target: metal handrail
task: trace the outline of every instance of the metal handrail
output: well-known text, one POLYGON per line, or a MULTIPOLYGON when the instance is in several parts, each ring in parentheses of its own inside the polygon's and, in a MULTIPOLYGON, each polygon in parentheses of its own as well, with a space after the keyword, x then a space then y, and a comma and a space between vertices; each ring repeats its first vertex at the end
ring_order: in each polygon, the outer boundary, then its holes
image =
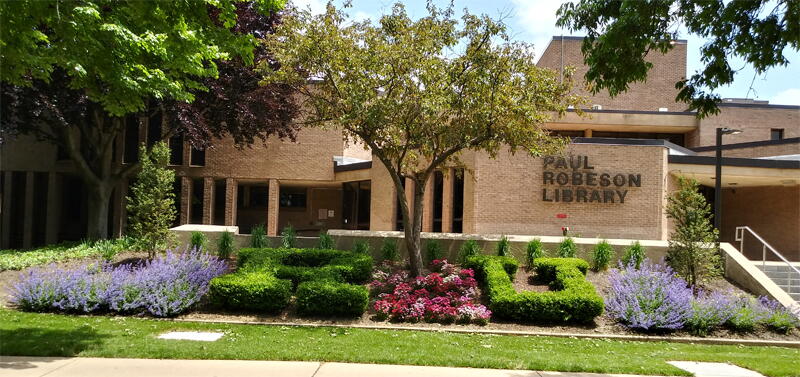
MULTIPOLYGON (((768 249, 792 270, 800 276, 800 270, 793 266, 788 260, 748 226, 740 226, 736 227, 735 236, 735 240, 740 242, 740 252, 744 254, 744 231, 746 230, 760 242, 762 243, 762 267, 765 272, 766 270, 766 250, 768 249)), ((792 275, 789 273, 788 280, 788 286, 791 287, 792 275)))

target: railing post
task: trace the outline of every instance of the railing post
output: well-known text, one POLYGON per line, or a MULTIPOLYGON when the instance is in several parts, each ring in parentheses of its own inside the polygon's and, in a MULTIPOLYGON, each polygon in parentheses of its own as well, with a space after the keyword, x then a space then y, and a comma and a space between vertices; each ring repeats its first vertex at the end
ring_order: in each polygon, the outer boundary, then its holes
POLYGON ((766 273, 766 246, 762 244, 762 268, 766 273))

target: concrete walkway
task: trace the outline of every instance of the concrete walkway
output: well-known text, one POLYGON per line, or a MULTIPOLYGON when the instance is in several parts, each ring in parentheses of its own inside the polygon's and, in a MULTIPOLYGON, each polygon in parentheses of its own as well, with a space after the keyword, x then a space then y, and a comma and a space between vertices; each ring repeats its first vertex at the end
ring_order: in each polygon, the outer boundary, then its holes
POLYGON ((567 377, 588 377, 627 376, 583 373, 539 372, 534 371, 436 367, 366 364, 273 361, 213 360, 178 360, 87 358, 19 357, 10 357, 0 356, 0 377, 65 377, 69 376, 86 377, 138 377, 149 376, 188 377, 220 377, 225 376, 248 377, 346 377, 354 376, 377 377, 567 377))

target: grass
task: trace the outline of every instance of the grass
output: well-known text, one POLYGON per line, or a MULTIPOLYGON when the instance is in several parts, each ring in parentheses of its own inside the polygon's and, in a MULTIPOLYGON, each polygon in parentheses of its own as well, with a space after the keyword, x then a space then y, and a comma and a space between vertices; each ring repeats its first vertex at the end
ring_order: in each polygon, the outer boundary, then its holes
POLYGON ((800 376, 800 349, 719 345, 703 345, 657 342, 641 342, 545 337, 531 337, 323 327, 319 328, 179 322, 126 317, 82 316, 26 313, 0 308, 0 355, 112 357, 180 359, 225 359, 331 361, 362 363, 395 364, 611 373, 666 375, 689 375, 683 371, 665 363, 669 360, 730 362, 769 376, 800 376), (171 330, 190 331, 221 331, 227 335, 214 343, 156 339, 157 335, 171 330))
POLYGON ((111 247, 115 253, 130 248, 132 240, 125 238, 121 238, 116 240, 104 241, 105 244, 86 241, 78 243, 63 243, 54 245, 50 245, 36 249, 24 250, 12 249, 0 250, 0 271, 9 270, 20 270, 28 267, 62 261, 66 260, 100 256, 111 247))

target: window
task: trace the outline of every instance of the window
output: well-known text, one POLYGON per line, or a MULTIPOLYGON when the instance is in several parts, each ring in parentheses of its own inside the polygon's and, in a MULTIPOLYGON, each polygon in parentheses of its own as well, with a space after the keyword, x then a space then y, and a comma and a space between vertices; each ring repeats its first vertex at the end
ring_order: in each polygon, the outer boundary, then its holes
POLYGON ((134 116, 125 117, 125 127, 123 151, 123 163, 135 163, 138 159, 139 137, 139 124, 138 119, 134 116))
POLYGON ((784 129, 771 129, 770 134, 770 140, 780 140, 784 139, 784 129))
POLYGON ((163 119, 161 111, 158 111, 149 117, 148 122, 147 146, 150 148, 156 143, 162 139, 162 121, 163 119))
POLYGON ((183 135, 176 135, 169 138, 170 158, 169 165, 183 165, 183 135))
POLYGON ((205 166, 205 150, 203 150, 192 147, 191 152, 191 154, 190 165, 195 166, 205 166))
POLYGON ((282 188, 280 194, 279 203, 280 201, 280 207, 285 208, 306 208, 306 192, 305 188, 282 188))

